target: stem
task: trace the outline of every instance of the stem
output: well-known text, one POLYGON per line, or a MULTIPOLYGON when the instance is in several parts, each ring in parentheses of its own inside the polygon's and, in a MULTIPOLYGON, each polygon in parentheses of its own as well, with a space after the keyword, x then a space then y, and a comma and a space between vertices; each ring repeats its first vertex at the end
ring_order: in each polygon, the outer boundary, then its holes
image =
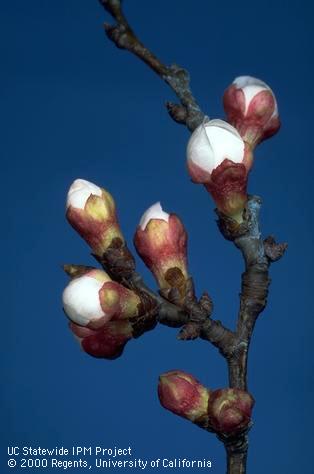
POLYGON ((234 452, 230 451, 226 446, 227 464, 227 474, 245 474, 246 472, 247 456, 247 447, 245 451, 241 452, 234 452))
POLYGON ((227 462, 227 474, 245 474, 246 470, 248 447, 248 433, 250 425, 245 431, 239 434, 232 437, 218 436, 218 437, 224 444, 226 452, 227 462))
MULTIPOLYGON (((246 434, 243 436, 239 436, 231 440, 226 441, 222 439, 221 440, 225 445, 227 461, 227 474, 245 474, 246 472, 247 457, 248 451, 248 435, 246 434)), ((234 354, 232 358, 228 359, 229 385, 232 388, 238 388, 243 390, 247 390, 247 371, 248 349, 248 345, 243 343, 238 352, 234 354)))
POLYGON ((247 372, 248 350, 248 346, 242 348, 237 355, 228 360, 228 364, 229 386, 232 388, 238 388, 247 391, 247 372))
MULTIPOLYGON (((234 439, 234 441, 224 442, 227 460, 227 474, 245 474, 246 470, 248 449, 248 435, 246 434, 242 440, 240 435, 240 437, 234 439), (241 445, 239 448, 239 440, 241 445)), ((239 388, 243 390, 247 390, 247 370, 248 346, 242 346, 242 348, 238 354, 232 358, 228 360, 229 382, 229 386, 232 388, 239 388)))
MULTIPOLYGON (((250 196, 247 205, 246 227, 241 234, 232 236, 228 231, 228 221, 225 221, 223 216, 220 217, 219 227, 225 237, 234 241, 235 245, 241 250, 245 265, 245 271, 242 275, 241 284, 240 305, 236 333, 236 343, 231 349, 230 353, 226 354, 229 376, 229 387, 247 390, 247 376, 248 350, 257 318, 264 309, 267 303, 268 288, 270 283, 269 272, 270 263, 281 257, 286 248, 286 244, 276 244, 273 238, 266 239, 267 246, 262 240, 259 225, 259 212, 262 200, 255 196, 250 196)), ((246 468, 248 445, 248 433, 244 435, 238 435, 231 439, 220 437, 225 446, 227 457, 227 474, 245 474, 246 468)))
POLYGON ((181 103, 177 104, 167 101, 166 106, 172 119, 178 123, 186 125, 189 130, 192 131, 203 122, 205 116, 193 95, 190 86, 190 79, 188 71, 175 64, 168 66, 164 65, 137 37, 127 20, 123 12, 120 0, 99 0, 100 3, 116 22, 113 26, 106 23, 105 30, 108 37, 119 49, 124 49, 135 55, 156 73, 162 80, 166 82, 173 91, 181 103))

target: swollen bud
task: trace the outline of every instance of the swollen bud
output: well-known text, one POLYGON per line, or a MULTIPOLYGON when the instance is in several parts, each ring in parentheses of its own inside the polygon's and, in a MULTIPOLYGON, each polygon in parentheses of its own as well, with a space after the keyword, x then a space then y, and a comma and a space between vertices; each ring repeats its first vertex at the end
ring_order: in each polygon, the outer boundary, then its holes
POLYGON ((105 271, 93 269, 86 272, 86 273, 71 280, 63 292, 63 304, 64 310, 70 320, 76 324, 93 329, 97 329, 103 326, 111 320, 126 319, 136 317, 139 313, 139 309, 141 301, 137 294, 121 285, 111 280, 105 271))
POLYGON ((126 344, 133 336, 132 327, 128 321, 116 321, 105 324, 102 328, 95 330, 80 326, 72 322, 70 324, 70 328, 72 332, 78 340, 83 351, 94 357, 109 359, 115 359, 121 355, 126 344))
POLYGON ((143 215, 134 237, 134 244, 138 253, 155 277, 161 289, 177 288, 182 295, 184 294, 186 282, 188 277, 186 252, 187 250, 187 234, 179 218, 174 214, 169 214, 163 211, 159 202, 149 208, 143 215))
POLYGON ((118 223, 114 201, 111 195, 104 189, 88 181, 81 179, 76 179, 71 185, 67 195, 66 212, 66 216, 72 227, 76 230, 92 249, 94 254, 101 257, 113 241, 125 242, 118 223))
POLYGON ((212 196, 219 210, 226 215, 241 223, 243 211, 247 200, 247 183, 248 173, 252 164, 252 155, 250 149, 244 142, 237 130, 227 122, 217 119, 202 123, 192 134, 188 143, 187 150, 187 158, 188 170, 193 182, 203 184, 207 190, 212 196))
POLYGON ((161 405, 172 412, 193 422, 196 422, 207 414, 209 394, 208 390, 203 386, 191 375, 178 370, 174 370, 164 373, 159 377, 158 394, 161 405))
POLYGON ((242 390, 235 388, 226 388, 224 389, 219 389, 211 392, 208 407, 209 424, 217 433, 227 433, 227 434, 239 432, 248 426, 250 422, 252 409, 254 405, 254 400, 250 394, 242 390))
POLYGON ((275 134, 280 129, 280 121, 276 99, 274 93, 266 83, 256 78, 249 76, 241 76, 236 78, 230 86, 226 90, 223 98, 224 106, 228 121, 235 126, 245 141, 253 148, 261 141, 275 134))

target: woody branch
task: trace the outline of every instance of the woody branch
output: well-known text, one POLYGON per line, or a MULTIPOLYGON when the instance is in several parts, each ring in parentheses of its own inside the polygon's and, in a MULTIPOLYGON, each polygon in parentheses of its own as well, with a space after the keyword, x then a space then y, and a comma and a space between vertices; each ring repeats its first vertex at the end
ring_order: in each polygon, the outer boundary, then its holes
POLYGON ((191 132, 203 121, 204 115, 201 110, 191 91, 189 73, 181 67, 175 64, 168 66, 165 65, 147 48, 143 44, 136 36, 133 30, 129 24, 122 10, 120 0, 99 0, 100 3, 116 22, 115 26, 107 23, 104 24, 105 30, 108 37, 118 48, 127 50, 144 62, 169 85, 180 101, 180 105, 170 102, 166 102, 167 109, 171 117, 177 122, 186 125, 191 132))
MULTIPOLYGON (((186 264, 186 231, 177 216, 166 213, 155 205, 145 213, 135 235, 135 245, 138 253, 153 273, 160 289, 159 295, 149 289, 135 269, 135 262, 124 240, 116 219, 114 202, 109 192, 83 180, 75 181, 69 191, 67 217, 71 224, 89 244, 95 257, 107 273, 84 266, 68 265, 64 268, 73 280, 64 292, 64 308, 71 321, 71 329, 81 341, 84 350, 95 357, 115 358, 119 356, 128 340, 154 328, 157 322, 172 327, 181 327, 178 338, 182 340, 201 338, 213 344, 227 361, 229 375, 229 388, 211 391, 202 386, 191 376, 179 371, 169 372, 160 378, 159 391, 160 401, 164 407, 214 433, 226 446, 228 474, 242 474, 246 473, 247 437, 251 425, 250 416, 254 401, 247 391, 247 361, 249 347, 256 320, 266 306, 269 283, 269 265, 283 255, 287 244, 277 244, 272 236, 262 241, 259 225, 260 198, 246 195, 248 174, 253 163, 253 152, 256 145, 276 132, 280 126, 276 101, 270 88, 263 82, 247 76, 238 77, 225 93, 224 104, 229 123, 218 120, 208 121, 192 94, 188 71, 174 64, 166 66, 138 39, 123 13, 120 0, 98 0, 115 21, 114 25, 104 24, 107 37, 119 48, 131 52, 144 62, 169 85, 180 102, 176 104, 167 101, 167 109, 173 120, 186 126, 193 133, 188 146, 188 168, 193 181, 204 185, 217 204, 218 226, 223 236, 241 250, 245 266, 241 282, 240 305, 236 327, 233 331, 212 318, 213 304, 207 292, 197 298, 192 279, 188 274, 186 264), (73 293, 85 291, 86 286, 91 285, 91 278, 95 287, 99 319, 90 319, 88 306, 83 316, 80 305, 73 301, 73 293), (218 139, 227 144, 222 157, 214 156, 219 165, 211 165, 213 146, 218 139), (186 402, 196 398, 188 412, 181 409, 179 401, 173 398, 178 388, 182 388, 186 402), (253 85, 256 97, 247 104, 246 89, 253 85), (162 240, 172 249, 172 259, 169 265, 169 248, 165 250, 162 240), (157 232, 162 237, 157 245, 152 236, 157 232)), ((95 313, 95 300, 92 306, 95 313)))

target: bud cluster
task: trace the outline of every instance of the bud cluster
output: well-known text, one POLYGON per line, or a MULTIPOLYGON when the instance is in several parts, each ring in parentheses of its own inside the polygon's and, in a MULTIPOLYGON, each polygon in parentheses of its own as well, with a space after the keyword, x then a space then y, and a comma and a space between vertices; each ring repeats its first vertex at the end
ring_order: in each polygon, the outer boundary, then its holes
POLYGON ((114 200, 106 190, 88 181, 81 179, 77 179, 71 185, 67 195, 66 215, 69 222, 90 246, 96 259, 106 268, 107 272, 91 267, 68 265, 64 267, 71 279, 63 293, 63 308, 70 321, 70 329, 79 341, 83 350, 94 357, 115 358, 121 354, 126 343, 131 339, 152 328, 156 323, 155 319, 154 306, 148 295, 144 295, 134 290, 132 286, 123 284, 134 270, 134 260, 127 247, 118 222, 114 200), (112 280, 117 278, 119 282, 112 280))
POLYGON ((280 126, 277 103, 274 94, 268 85, 258 79, 248 76, 242 76, 235 79, 225 92, 223 101, 228 123, 220 119, 211 120, 207 119, 193 131, 187 146, 187 160, 188 170, 193 182, 203 184, 208 192, 212 195, 219 211, 232 219, 240 225, 243 220, 243 213, 247 200, 247 187, 248 177, 253 161, 253 150, 257 144, 276 133, 280 126))
MULTIPOLYGON (((165 213, 158 201, 144 212, 134 237, 134 243, 139 254, 145 263, 154 275, 160 288, 166 288, 179 285, 175 280, 187 279, 187 260, 186 256, 187 234, 182 223, 176 215, 165 213)), ((107 262, 109 254, 126 244, 119 225, 114 200, 108 191, 92 183, 82 179, 76 179, 72 184, 68 192, 66 217, 71 225, 83 238, 88 244, 98 259, 107 262)))
POLYGON ((71 322, 70 329, 79 339, 82 348, 88 353, 96 357, 114 358, 120 355, 125 344, 133 335, 132 322, 140 315, 141 299, 137 294, 111 279, 105 271, 89 268, 85 273, 75 277, 68 284, 63 293, 63 304, 64 310, 71 322))
POLYGON ((191 375, 179 370, 173 370, 161 375, 159 379, 158 394, 161 405, 168 410, 205 428, 218 434, 231 435, 239 432, 249 427, 254 400, 251 395, 242 390, 234 388, 227 388, 210 391, 191 375))

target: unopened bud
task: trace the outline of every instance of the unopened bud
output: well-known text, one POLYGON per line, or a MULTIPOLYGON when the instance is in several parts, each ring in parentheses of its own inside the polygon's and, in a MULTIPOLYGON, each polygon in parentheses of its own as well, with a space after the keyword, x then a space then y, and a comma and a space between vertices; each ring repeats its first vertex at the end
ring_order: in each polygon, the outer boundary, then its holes
POLYGON ((146 265, 152 272, 156 279, 161 289, 176 288, 183 294, 188 276, 186 250, 187 252, 187 234, 179 218, 174 214, 169 214, 163 211, 159 202, 149 208, 143 215, 134 237, 134 244, 138 253, 146 265))
POLYGON ((255 147, 261 141, 275 134, 280 129, 280 121, 276 99, 274 93, 266 83, 256 78, 249 76, 241 76, 236 78, 230 86, 225 91, 223 100, 224 106, 228 121, 235 126, 243 138, 251 147, 255 147))
POLYGON ((208 407, 208 412, 209 422, 212 428, 219 433, 233 433, 241 431, 249 425, 251 418, 252 409, 254 405, 254 400, 250 394, 245 391, 235 388, 227 388, 223 389, 219 389, 211 392, 208 407))
POLYGON ((63 304, 64 310, 68 317, 75 323, 79 325, 94 329, 100 328, 111 320, 124 319, 136 317, 138 314, 141 301, 137 294, 121 285, 112 281, 104 271, 93 269, 83 275, 71 280, 63 292, 63 304))
POLYGON ((252 164, 252 157, 250 149, 244 142, 237 130, 226 122, 218 119, 205 122, 198 127, 196 129, 191 136, 187 148, 187 156, 188 170, 193 182, 203 184, 207 190, 212 196, 219 210, 223 213, 240 223, 243 219, 242 215, 247 199, 247 177, 252 164))
POLYGON ((177 370, 167 372, 159 377, 158 394, 161 405, 168 410, 180 416, 188 419, 193 422, 197 421, 207 414, 209 391, 203 386, 191 375, 178 370, 177 370))
POLYGON ((76 230, 92 249, 94 254, 101 257, 114 240, 124 242, 124 240, 118 223, 114 201, 111 195, 104 189, 92 183, 82 179, 76 179, 72 184, 68 192, 66 208, 66 216, 72 227, 76 230))

